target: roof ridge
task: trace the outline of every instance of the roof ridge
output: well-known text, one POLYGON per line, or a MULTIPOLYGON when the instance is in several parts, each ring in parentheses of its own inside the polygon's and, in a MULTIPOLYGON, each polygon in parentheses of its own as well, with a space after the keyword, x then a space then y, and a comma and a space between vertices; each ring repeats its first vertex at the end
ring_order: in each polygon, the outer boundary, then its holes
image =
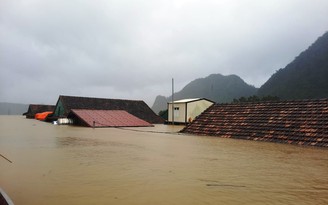
POLYGON ((288 100, 270 101, 266 101, 248 102, 228 103, 217 103, 217 105, 239 105, 256 104, 270 104, 268 103, 275 104, 283 104, 288 103, 305 102, 318 102, 327 101, 328 103, 328 98, 319 98, 317 99, 300 99, 288 100))
POLYGON ((128 101, 140 101, 144 102, 143 100, 139 100, 123 99, 109 98, 93 97, 77 96, 61 95, 58 97, 60 98, 64 97, 65 98, 74 98, 87 99, 91 99, 106 100, 113 100, 128 101))

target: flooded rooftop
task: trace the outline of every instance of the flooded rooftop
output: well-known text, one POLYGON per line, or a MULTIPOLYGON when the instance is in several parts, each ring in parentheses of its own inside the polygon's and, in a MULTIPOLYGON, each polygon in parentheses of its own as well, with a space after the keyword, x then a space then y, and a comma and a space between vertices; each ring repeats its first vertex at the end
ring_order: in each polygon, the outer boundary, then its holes
POLYGON ((322 204, 328 204, 328 149, 252 141, 177 134, 181 126, 156 125, 155 127, 129 128, 102 128, 96 129, 72 126, 58 126, 18 116, 0 116, 0 153, 8 159, 0 158, 0 186, 10 197, 15 204, 33 205, 38 204, 186 204, 322 204))

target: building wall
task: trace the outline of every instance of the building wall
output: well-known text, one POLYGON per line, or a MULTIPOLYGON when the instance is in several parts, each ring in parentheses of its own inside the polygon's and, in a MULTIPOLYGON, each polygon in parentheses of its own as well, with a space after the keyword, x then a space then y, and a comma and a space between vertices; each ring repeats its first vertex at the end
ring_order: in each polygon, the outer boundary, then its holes
POLYGON ((190 118, 191 122, 193 120, 204 111, 213 104, 213 103, 206 100, 199 100, 201 101, 196 101, 188 103, 187 106, 187 122, 188 122, 190 118))
MULTIPOLYGON (((175 109, 174 114, 174 122, 184 123, 185 121, 186 105, 185 107, 186 103, 175 103, 174 106, 175 109)), ((168 121, 171 122, 172 122, 172 104, 168 104, 169 108, 168 106, 168 121)))
MULTIPOLYGON (((197 101, 190 102, 184 103, 175 103, 174 106, 175 109, 174 122, 181 123, 186 123, 190 120, 193 120, 205 110, 213 104, 213 103, 206 100, 199 100, 197 101)), ((169 103, 168 106, 168 122, 172 122, 172 104, 169 103)))
POLYGON ((63 116, 65 111, 62 103, 61 100, 59 100, 55 108, 54 115, 54 116, 58 117, 63 116))

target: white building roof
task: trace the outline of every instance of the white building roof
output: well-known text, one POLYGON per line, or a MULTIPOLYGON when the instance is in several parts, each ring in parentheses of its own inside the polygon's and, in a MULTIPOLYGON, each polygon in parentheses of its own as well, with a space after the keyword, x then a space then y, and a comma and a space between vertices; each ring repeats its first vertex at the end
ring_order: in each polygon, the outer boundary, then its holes
MULTIPOLYGON (((200 98, 191 98, 189 99, 183 99, 175 101, 173 102, 176 103, 185 103, 197 101, 202 100, 206 100, 208 99, 200 98)), ((172 104, 172 100, 171 102, 168 103, 171 104, 172 104)))

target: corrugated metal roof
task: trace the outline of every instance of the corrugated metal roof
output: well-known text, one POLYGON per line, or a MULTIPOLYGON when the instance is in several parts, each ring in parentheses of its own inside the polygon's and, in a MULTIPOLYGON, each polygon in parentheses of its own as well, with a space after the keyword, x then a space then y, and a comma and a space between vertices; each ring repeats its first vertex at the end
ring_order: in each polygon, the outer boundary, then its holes
POLYGON ((90 127, 136 127, 151 126, 153 125, 123 110, 98 110, 76 109, 72 109, 70 114, 67 116, 83 121, 85 125, 89 126, 90 127))

